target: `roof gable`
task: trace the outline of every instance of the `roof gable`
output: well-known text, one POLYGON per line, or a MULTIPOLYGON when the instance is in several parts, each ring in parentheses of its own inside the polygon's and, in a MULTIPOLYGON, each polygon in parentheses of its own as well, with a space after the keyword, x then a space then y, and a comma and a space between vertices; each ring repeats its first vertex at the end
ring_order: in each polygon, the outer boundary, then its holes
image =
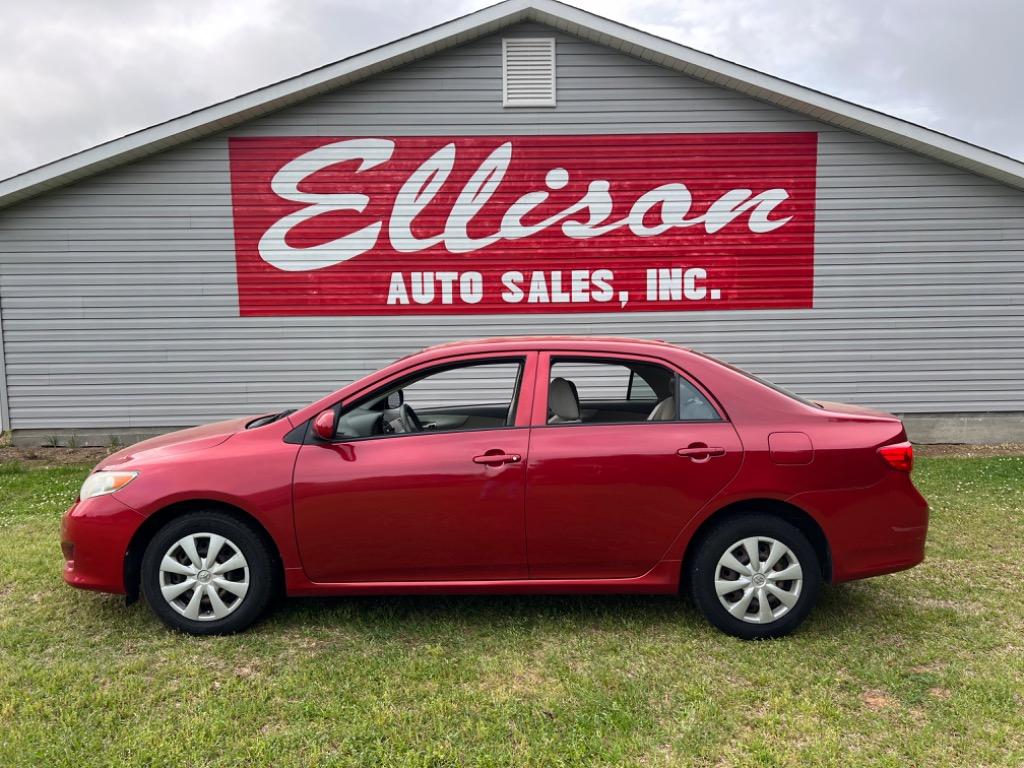
POLYGON ((552 0, 507 0, 498 4, 320 68, 79 152, 0 182, 0 208, 103 171, 234 126, 372 76, 496 32, 522 21, 537 21, 564 32, 712 84, 744 94, 841 129, 856 132, 1024 190, 1024 163, 932 130, 745 67, 552 0))

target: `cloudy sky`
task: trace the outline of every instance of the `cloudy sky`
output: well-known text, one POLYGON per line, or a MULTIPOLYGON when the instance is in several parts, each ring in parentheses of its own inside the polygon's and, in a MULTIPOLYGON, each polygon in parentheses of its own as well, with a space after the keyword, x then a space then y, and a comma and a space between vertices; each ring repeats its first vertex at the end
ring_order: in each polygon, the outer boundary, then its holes
MULTIPOLYGON (((347 56, 490 4, 463 0, 217 0, 0 0, 0 124, 4 133, 0 151, 0 179, 98 143, 347 56)), ((600 0, 576 0, 581 7, 711 53, 910 120, 1018 158, 1024 158, 1024 90, 1020 82, 1024 54, 1018 34, 1024 23, 1024 5, 1018 0, 600 0)))

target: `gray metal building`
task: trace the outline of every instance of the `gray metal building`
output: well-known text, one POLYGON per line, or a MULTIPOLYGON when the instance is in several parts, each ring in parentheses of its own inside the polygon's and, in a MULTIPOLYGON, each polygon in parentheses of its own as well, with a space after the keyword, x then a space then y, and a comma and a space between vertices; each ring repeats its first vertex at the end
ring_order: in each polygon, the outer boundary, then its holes
MULTIPOLYGON (((1023 439, 1024 420, 1024 163, 548 0, 509 1, 289 80, 110 142, 0 183, 0 418, 21 442, 68 434, 104 443, 111 434, 145 433, 302 404, 405 353, 452 338, 543 333, 604 334, 655 337, 701 349, 817 399, 850 401, 906 414, 912 436, 920 440, 970 441, 1023 439), (401 137, 776 134, 811 134, 816 146, 813 204, 813 297, 808 306, 659 311, 538 311, 408 314, 383 305, 377 312, 243 313, 240 302, 238 185, 246 179, 243 165, 232 166, 232 142, 254 137, 401 137)), ((318 270, 311 270, 308 289, 315 295, 318 270)), ((581 249, 597 247, 597 237, 579 242, 581 249)))

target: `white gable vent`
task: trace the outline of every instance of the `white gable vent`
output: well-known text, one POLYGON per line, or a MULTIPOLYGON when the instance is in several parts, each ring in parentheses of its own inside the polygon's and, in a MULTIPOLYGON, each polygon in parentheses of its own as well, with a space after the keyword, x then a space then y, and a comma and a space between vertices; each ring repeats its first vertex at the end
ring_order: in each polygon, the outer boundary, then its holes
POLYGON ((504 38, 503 43, 503 105, 507 107, 555 106, 555 40, 551 38, 504 38))

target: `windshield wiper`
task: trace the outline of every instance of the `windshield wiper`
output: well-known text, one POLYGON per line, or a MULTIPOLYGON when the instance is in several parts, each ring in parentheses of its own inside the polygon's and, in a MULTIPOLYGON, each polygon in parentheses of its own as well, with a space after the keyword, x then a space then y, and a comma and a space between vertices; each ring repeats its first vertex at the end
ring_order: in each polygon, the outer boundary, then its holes
POLYGON ((292 408, 277 413, 261 417, 258 418, 246 424, 246 429, 252 429, 268 425, 281 419, 295 412, 298 409, 292 408))

